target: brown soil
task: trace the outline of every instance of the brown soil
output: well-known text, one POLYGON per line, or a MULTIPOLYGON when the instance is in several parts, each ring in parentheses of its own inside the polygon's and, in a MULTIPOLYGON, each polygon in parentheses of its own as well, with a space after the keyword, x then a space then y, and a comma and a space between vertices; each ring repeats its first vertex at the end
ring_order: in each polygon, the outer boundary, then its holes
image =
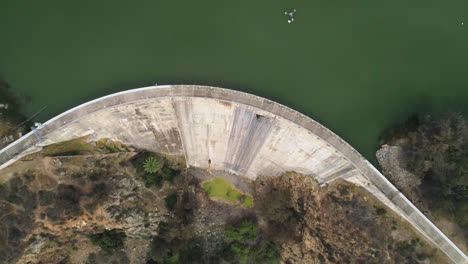
MULTIPOLYGON (((39 153, 29 156, 23 161, 19 161, 2 171, 0 201, 0 220, 0 263, 57 263, 66 258, 71 263, 84 263, 90 253, 100 251, 96 247, 91 245, 88 235, 110 229, 124 229, 130 239, 137 239, 146 236, 146 244, 151 236, 157 233, 157 225, 165 215, 164 201, 158 193, 143 187, 129 161, 136 152, 126 152, 110 153, 103 150, 98 153, 81 156, 44 157, 39 153), (144 224, 151 221, 150 225, 144 224)), ((135 241, 129 240, 128 247, 136 247, 135 241)), ((134 254, 129 254, 134 260, 139 258, 134 254)))
POLYGON ((16 125, 10 122, 4 121, 0 118, 0 149, 2 149, 22 136, 24 132, 25 132, 23 128, 17 128, 16 125))
MULTIPOLYGON (((225 227, 247 218, 256 221, 267 237, 281 244, 280 257, 282 263, 448 263, 441 253, 431 248, 406 224, 384 207, 365 190, 343 181, 337 181, 321 189, 312 177, 291 173, 278 177, 262 177, 253 182, 238 176, 220 172, 211 172, 195 168, 183 169, 173 182, 164 181, 160 187, 145 188, 142 178, 142 172, 137 170, 134 163, 139 154, 130 148, 108 140, 95 143, 70 142, 49 147, 46 151, 28 156, 3 170, 0 180, 0 263, 86 263, 92 259, 97 263, 144 263, 153 237, 160 235, 160 228, 166 224, 172 227, 164 235, 170 239, 200 238, 206 256, 218 254, 223 245, 225 227), (198 183, 214 175, 225 178, 243 192, 254 196, 254 208, 245 208, 211 200, 198 183), (90 242, 89 235, 114 229, 120 230, 127 235, 123 248, 109 255, 90 242), (166 208, 165 198, 175 193, 178 198, 175 208, 171 211, 166 208), (67 156, 54 156, 58 153, 69 153, 70 149, 84 151, 83 155, 67 156)), ((186 165, 181 157, 166 157, 167 164, 180 170, 186 165)))
POLYGON ((312 178, 294 173, 289 173, 273 179, 266 177, 258 179, 255 183, 256 190, 255 199, 261 222, 265 229, 282 244, 281 256, 283 263, 418 263, 450 263, 443 253, 431 247, 416 233, 387 208, 383 207, 372 195, 363 189, 341 180, 337 180, 326 187, 320 188, 312 178), (261 207, 267 205, 266 209, 261 207))

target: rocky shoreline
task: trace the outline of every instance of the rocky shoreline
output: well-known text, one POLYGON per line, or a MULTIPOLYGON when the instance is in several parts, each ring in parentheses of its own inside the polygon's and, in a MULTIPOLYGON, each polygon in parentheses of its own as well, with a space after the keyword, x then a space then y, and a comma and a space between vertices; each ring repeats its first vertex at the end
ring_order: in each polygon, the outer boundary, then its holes
POLYGON ((29 131, 32 122, 25 121, 26 117, 22 113, 22 103, 19 97, 13 94, 8 85, 4 82, 0 82, 0 150, 16 140, 29 131))
POLYGON ((396 145, 390 145, 384 144, 376 152, 376 156, 382 172, 387 178, 393 184, 416 206, 448 236, 453 240, 462 251, 467 252, 468 250, 468 245, 464 235, 464 231, 458 226, 447 219, 431 212, 431 204, 427 201, 425 201, 420 187, 421 183, 421 179, 404 167, 404 150, 402 146, 396 145))

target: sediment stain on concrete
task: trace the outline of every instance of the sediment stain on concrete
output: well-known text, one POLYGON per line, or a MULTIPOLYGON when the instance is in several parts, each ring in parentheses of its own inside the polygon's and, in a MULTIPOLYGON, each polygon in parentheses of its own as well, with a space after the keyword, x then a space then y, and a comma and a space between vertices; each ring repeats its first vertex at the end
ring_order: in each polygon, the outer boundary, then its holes
POLYGON ((175 113, 177 117, 178 125, 180 130, 187 164, 194 164, 196 159, 199 158, 209 160, 208 156, 206 156, 201 153, 197 151, 196 143, 193 128, 195 125, 192 109, 193 109, 192 102, 190 99, 183 100, 174 99, 172 102, 175 113), (199 155, 203 155, 203 156, 199 157, 199 155))
MULTIPOLYGON (((153 113, 157 113, 158 117, 156 121, 148 116, 142 113, 141 109, 135 107, 135 114, 139 120, 143 123, 145 127, 142 131, 151 131, 154 137, 154 141, 152 143, 155 145, 154 148, 159 150, 159 152, 174 153, 178 153, 182 151, 182 146, 181 139, 179 131, 177 127, 167 127, 165 128, 160 126, 162 123, 175 120, 175 118, 172 113, 168 113, 166 108, 162 108, 158 109, 153 113)), ((144 109, 150 111, 152 109, 144 109)))
POLYGON ((358 172, 354 167, 349 164, 345 164, 347 165, 343 167, 334 172, 330 173, 329 175, 325 176, 322 178, 322 182, 318 182, 320 183, 324 183, 329 182, 335 179, 339 178, 346 179, 353 176, 358 174, 358 172))
POLYGON ((225 156, 228 150, 228 138, 232 125, 234 107, 230 104, 226 104, 216 100, 210 100, 203 98, 173 98, 173 107, 176 114, 186 158, 188 165, 208 169, 221 170, 225 169, 224 164, 225 156))
POLYGON ((226 169, 239 174, 246 174, 262 146, 263 146, 271 131, 273 126, 273 120, 270 118, 257 113, 253 110, 245 107, 237 106, 234 112, 234 116, 226 155, 224 164, 226 169))

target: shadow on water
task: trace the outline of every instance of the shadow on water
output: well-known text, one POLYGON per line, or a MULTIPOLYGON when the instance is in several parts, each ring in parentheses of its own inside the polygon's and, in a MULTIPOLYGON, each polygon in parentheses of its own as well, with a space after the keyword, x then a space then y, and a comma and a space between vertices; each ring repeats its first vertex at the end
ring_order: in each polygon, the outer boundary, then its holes
POLYGON ((23 108, 25 102, 22 98, 15 94, 8 83, 0 78, 0 104, 4 104, 8 105, 8 108, 2 110, 3 118, 4 118, 15 123, 19 123, 24 121, 23 108))
POLYGON ((410 126, 414 123, 410 120, 418 116, 430 115, 437 117, 445 114, 449 112, 456 112, 462 114, 466 119, 467 115, 466 102, 463 98, 458 98, 455 100, 451 100, 450 104, 438 105, 427 96, 422 96, 419 98, 415 99, 411 102, 410 107, 400 112, 393 117, 392 122, 388 123, 385 128, 380 130, 378 134, 379 135, 375 142, 371 155, 366 155, 366 158, 375 166, 379 167, 378 162, 375 156, 376 151, 379 150, 382 145, 388 143, 388 139, 384 138, 387 136, 391 136, 392 130, 400 127, 406 123, 410 126))

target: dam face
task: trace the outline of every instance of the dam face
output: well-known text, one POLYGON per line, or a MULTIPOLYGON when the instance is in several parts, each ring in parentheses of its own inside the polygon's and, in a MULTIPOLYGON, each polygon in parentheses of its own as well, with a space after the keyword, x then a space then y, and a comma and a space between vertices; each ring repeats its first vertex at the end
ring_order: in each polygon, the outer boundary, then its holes
POLYGON ((245 93, 213 87, 179 85, 181 86, 157 86, 131 90, 107 96, 84 104, 68 111, 52 119, 4 149, 0 151, 0 178, 3 168, 22 157, 39 150, 46 145, 85 136, 91 141, 103 138, 109 138, 141 149, 173 155, 184 155, 188 166, 217 170, 222 170, 253 179, 259 176, 277 176, 287 171, 294 171, 315 177, 318 182, 323 185, 339 177, 364 187, 390 208, 407 220, 429 240, 442 250, 456 263, 467 263, 467 257, 381 174, 353 148, 336 135, 315 121, 289 108, 269 100, 245 93))
POLYGON ((274 108, 278 111, 297 113, 285 107, 267 100, 253 96, 249 104, 239 103, 229 97, 246 94, 219 89, 192 86, 171 88, 163 87, 137 91, 132 94, 125 93, 102 99, 76 109, 63 116, 45 124, 37 130, 34 136, 43 139, 34 146, 38 147, 87 135, 91 141, 103 138, 110 138, 141 149, 173 155, 184 155, 189 166, 227 171, 254 179, 260 175, 277 176, 287 171, 293 171, 313 175, 321 184, 338 177, 347 178, 359 175, 359 170, 337 150, 317 135, 286 118, 262 109, 266 105, 274 108), (202 91, 209 92, 208 96, 222 92, 227 94, 218 98, 200 97, 195 94, 202 91), (194 91, 193 97, 188 94, 178 94, 177 90, 185 92, 194 91))

